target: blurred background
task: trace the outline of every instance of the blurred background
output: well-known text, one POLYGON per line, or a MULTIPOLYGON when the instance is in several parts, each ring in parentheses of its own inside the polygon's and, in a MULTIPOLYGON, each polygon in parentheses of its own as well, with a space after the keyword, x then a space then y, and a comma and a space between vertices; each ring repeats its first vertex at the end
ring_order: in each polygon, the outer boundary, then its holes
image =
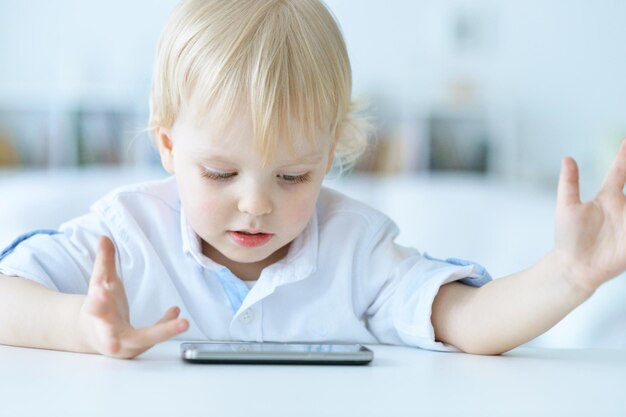
MULTIPOLYGON (((346 178, 330 178, 327 183, 386 212, 401 226, 400 243, 414 245, 438 257, 465 257, 485 264, 495 277, 505 275, 534 263, 551 247, 554 199, 560 163, 564 155, 575 156, 581 168, 583 198, 594 196, 626 131, 626 53, 626 2, 615 0, 507 0, 327 0, 345 35, 353 67, 355 98, 365 100, 376 127, 375 147, 346 178)), ((112 187, 129 182, 164 176, 146 130, 152 63, 158 35, 177 0, 90 1, 70 0, 0 0, 0 196, 0 247, 22 231, 37 227, 52 227, 88 209, 89 203, 112 187)), ((621 306, 626 287, 620 280, 605 286, 595 306, 590 303, 553 333, 551 343, 560 346, 601 345, 626 346, 626 313, 621 306)))
MULTIPOLYGON (((498 176, 512 181, 552 187, 562 157, 567 154, 577 157, 590 188, 599 182, 620 140, 626 135, 626 108, 621 99, 626 96, 626 60, 624 56, 626 3, 615 0, 502 1, 488 0, 359 0, 328 0, 328 4, 337 17, 345 34, 353 66, 355 98, 366 99, 378 128, 378 146, 359 168, 380 173, 458 170, 498 176)), ((156 161, 144 134, 153 55, 158 35, 176 0, 90 1, 62 0, 0 0, 0 166, 27 169, 96 164, 152 164, 156 161)))

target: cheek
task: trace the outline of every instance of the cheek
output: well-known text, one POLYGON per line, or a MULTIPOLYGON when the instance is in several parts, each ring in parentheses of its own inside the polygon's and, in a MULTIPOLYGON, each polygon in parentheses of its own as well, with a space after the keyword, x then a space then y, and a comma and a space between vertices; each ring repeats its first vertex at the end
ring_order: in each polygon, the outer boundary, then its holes
POLYGON ((206 215, 208 216, 217 214, 220 210, 220 203, 218 199, 203 197, 198 195, 197 202, 195 205, 195 210, 200 214, 206 215))
POLYGON ((300 228, 307 224, 316 205, 319 189, 316 190, 311 190, 304 193, 300 193, 292 198, 287 202, 285 204, 282 217, 286 222, 286 224, 291 224, 300 228))
POLYGON ((191 204, 189 218, 189 222, 192 226, 195 232, 202 238, 207 241, 219 233, 224 225, 230 224, 231 217, 231 213, 226 206, 223 199, 213 198, 205 196, 210 193, 205 193, 192 197, 194 201, 191 204))
POLYGON ((220 194, 204 191, 206 192, 200 193, 196 196, 197 200, 195 206, 195 210, 198 215, 204 217, 206 222, 223 220, 224 217, 230 210, 226 199, 217 197, 220 194))
POLYGON ((223 220, 224 213, 227 211, 227 204, 225 198, 219 198, 220 194, 214 190, 209 189, 201 180, 195 182, 190 181, 180 186, 184 188, 184 192, 181 192, 181 201, 190 219, 195 225, 205 227, 215 221, 223 220))

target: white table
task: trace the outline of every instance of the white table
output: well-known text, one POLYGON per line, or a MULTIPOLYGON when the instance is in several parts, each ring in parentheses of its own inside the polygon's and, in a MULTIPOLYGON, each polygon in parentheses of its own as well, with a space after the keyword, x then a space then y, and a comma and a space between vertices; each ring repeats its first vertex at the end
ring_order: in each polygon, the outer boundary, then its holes
POLYGON ((521 348, 499 357, 476 356, 457 353, 439 353, 404 347, 372 346, 377 357, 370 366, 200 365, 186 364, 179 359, 179 342, 168 342, 154 348, 135 360, 118 360, 97 356, 0 346, 0 416, 116 416, 220 416, 287 416, 291 417, 322 416, 390 417, 395 416, 601 416, 626 416, 626 350, 560 350, 521 348))

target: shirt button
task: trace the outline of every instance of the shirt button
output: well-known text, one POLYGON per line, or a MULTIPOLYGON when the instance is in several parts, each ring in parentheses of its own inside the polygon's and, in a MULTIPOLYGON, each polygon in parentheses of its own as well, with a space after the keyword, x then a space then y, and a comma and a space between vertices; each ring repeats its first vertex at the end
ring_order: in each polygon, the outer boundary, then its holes
POLYGON ((244 324, 248 324, 254 320, 254 313, 252 310, 248 309, 241 313, 239 317, 239 321, 244 324))

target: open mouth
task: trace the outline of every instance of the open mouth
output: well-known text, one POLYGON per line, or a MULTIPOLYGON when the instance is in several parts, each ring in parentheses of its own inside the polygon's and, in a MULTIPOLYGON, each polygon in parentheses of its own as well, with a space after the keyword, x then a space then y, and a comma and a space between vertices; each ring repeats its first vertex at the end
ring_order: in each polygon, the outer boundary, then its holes
POLYGON ((257 232, 243 231, 229 231, 228 234, 235 243, 241 246, 246 247, 254 247, 261 246, 267 243, 274 235, 270 233, 257 232))

